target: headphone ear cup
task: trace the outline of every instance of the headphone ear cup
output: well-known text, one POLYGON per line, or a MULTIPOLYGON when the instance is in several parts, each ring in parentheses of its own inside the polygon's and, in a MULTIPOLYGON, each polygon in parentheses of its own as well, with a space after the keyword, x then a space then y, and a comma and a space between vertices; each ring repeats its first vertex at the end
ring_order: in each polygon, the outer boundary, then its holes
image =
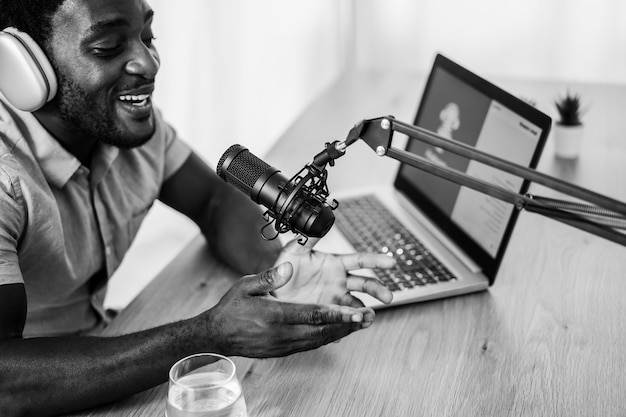
POLYGON ((0 91, 11 104, 21 110, 31 112, 40 108, 54 97, 57 91, 57 81, 53 68, 42 50, 29 35, 14 28, 7 28, 0 32, 0 91))

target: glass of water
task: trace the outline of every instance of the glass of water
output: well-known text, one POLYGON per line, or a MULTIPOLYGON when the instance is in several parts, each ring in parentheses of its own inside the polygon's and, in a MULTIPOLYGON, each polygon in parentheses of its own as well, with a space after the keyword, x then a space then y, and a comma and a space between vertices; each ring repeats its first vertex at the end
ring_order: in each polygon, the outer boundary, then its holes
POLYGON ((236 369, 233 361, 222 355, 210 353, 203 353, 186 357, 174 364, 170 370, 166 412, 166 417, 247 417, 246 406, 240 383, 236 375, 236 369))

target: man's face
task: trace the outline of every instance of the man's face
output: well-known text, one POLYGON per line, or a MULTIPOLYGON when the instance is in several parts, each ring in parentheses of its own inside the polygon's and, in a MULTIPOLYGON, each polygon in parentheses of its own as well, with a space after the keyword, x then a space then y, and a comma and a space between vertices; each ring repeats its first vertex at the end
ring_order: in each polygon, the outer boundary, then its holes
POLYGON ((53 27, 51 40, 52 58, 57 74, 59 85, 57 96, 51 103, 68 129, 114 146, 129 148, 141 145, 150 139, 155 129, 152 95, 154 88, 154 79, 159 67, 158 55, 152 43, 152 10, 144 0, 67 0, 53 18, 53 27))

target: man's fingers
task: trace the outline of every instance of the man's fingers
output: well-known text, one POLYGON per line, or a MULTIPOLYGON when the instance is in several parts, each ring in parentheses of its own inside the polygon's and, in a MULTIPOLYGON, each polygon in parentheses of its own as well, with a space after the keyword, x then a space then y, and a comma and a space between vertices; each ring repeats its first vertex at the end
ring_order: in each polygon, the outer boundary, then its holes
MULTIPOLYGON (((363 309, 365 306, 363 302, 358 298, 347 292, 341 299, 339 303, 340 305, 344 305, 359 309, 363 309)), ((375 316, 373 309, 369 309, 360 310, 363 312, 363 316, 362 329, 370 326, 373 321, 375 316)))
POLYGON ((365 321, 372 321, 374 317, 374 313, 371 308, 361 307, 357 308, 344 305, 326 305, 296 304, 288 304, 292 307, 285 312, 284 316, 287 321, 292 324, 307 324, 316 325, 338 323, 361 323, 365 321))
POLYGON ((325 345, 338 340, 350 334, 367 326, 359 324, 334 323, 336 324, 326 324, 318 326, 312 326, 300 325, 294 326, 294 333, 298 334, 302 337, 292 343, 292 347, 299 351, 303 350, 307 350, 325 345))
POLYGON ((285 285, 291 278, 293 271, 293 267, 290 262, 286 262, 254 275, 250 275, 243 278, 239 281, 240 288, 248 294, 255 295, 261 295, 269 293, 285 285))
POLYGON ((351 294, 347 293, 343 295, 339 301, 339 305, 349 306, 355 308, 359 308, 364 307, 364 305, 362 301, 351 294))
POLYGON ((367 253, 362 252, 360 253, 356 253, 344 255, 340 255, 343 265, 347 271, 365 268, 392 268, 396 263, 394 258, 383 254, 367 253))
POLYGON ((366 293, 387 304, 392 301, 393 295, 390 290, 375 278, 350 275, 346 281, 346 287, 348 291, 357 291, 366 293))

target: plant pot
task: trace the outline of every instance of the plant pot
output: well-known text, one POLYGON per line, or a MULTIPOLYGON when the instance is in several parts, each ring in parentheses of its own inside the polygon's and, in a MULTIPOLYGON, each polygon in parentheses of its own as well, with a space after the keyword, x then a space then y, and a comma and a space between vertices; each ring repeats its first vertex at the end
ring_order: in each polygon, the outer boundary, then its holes
POLYGON ((581 144, 584 134, 584 125, 576 125, 576 126, 556 124, 553 130, 555 147, 555 156, 565 159, 575 159, 578 157, 581 144))

